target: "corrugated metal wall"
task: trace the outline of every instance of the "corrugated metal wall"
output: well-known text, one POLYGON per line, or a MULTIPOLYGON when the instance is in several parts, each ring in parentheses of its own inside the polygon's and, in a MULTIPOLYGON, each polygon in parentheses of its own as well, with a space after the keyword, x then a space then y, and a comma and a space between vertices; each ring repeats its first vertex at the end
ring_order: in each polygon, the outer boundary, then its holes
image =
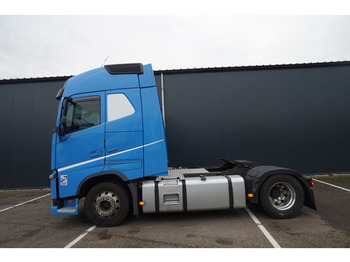
MULTIPOLYGON (((260 164, 278 165, 296 169, 303 173, 350 172, 350 163, 348 159, 350 144, 350 63, 337 63, 327 66, 257 67, 220 70, 169 70, 156 73, 156 84, 161 95, 161 72, 164 77, 165 110, 166 128, 170 166, 184 166, 188 167, 218 165, 221 157, 252 160, 260 164)), ((44 187, 49 185, 51 138, 56 116, 58 103, 55 99, 56 92, 64 85, 64 79, 32 81, 0 81, 0 92, 2 100, 0 104, 1 120, 0 139, 1 143, 0 160, 0 188, 19 188, 44 187)))
POLYGON ((350 171, 349 151, 350 141, 350 66, 333 66, 327 67, 276 69, 204 73, 172 74, 164 76, 166 115, 166 125, 170 166, 196 166, 221 164, 217 158, 222 157, 251 160, 263 165, 278 165, 296 169, 304 173, 314 173, 345 172, 350 171))
POLYGON ((63 85, 65 81, 49 82, 25 82, 4 84, 0 84, 1 103, 0 104, 1 119, 0 138, 1 142, 0 159, 0 189, 7 188, 22 188, 43 187, 49 185, 48 175, 50 175, 51 147, 51 138, 57 112, 58 101, 55 98, 57 92, 63 85))

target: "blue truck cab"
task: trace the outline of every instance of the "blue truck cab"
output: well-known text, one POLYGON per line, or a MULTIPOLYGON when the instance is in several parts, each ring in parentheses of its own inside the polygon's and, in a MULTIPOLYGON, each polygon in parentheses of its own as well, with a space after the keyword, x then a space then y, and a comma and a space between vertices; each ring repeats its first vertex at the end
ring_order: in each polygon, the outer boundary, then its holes
POLYGON ((85 197, 84 211, 87 217, 98 226, 114 226, 120 224, 131 210, 135 216, 141 213, 176 212, 246 207, 246 200, 255 203, 262 202, 265 211, 275 217, 283 218, 297 216, 303 204, 315 209, 314 198, 308 180, 295 171, 276 167, 259 166, 249 161, 236 161, 224 159, 225 163, 222 167, 175 170, 168 170, 167 150, 164 127, 156 85, 151 64, 123 64, 121 65, 107 65, 70 78, 56 96, 59 102, 55 131, 52 138, 51 168, 53 172, 50 176, 52 205, 51 210, 53 214, 77 215, 79 201, 85 197))
POLYGON ((59 112, 56 123, 57 130, 52 137, 52 155, 51 168, 55 172, 51 180, 52 200, 61 199, 60 203, 56 201, 52 208, 54 214, 78 213, 78 197, 83 185, 90 179, 106 176, 112 177, 116 180, 129 181, 149 176, 166 175, 168 171, 165 135, 156 86, 151 65, 131 64, 119 66, 115 65, 95 69, 69 79, 59 94, 59 112))

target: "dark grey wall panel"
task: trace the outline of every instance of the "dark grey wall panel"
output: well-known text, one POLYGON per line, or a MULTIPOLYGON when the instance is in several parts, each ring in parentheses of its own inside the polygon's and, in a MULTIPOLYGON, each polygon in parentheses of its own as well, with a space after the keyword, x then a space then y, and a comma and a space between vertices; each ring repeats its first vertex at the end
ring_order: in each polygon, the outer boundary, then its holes
POLYGON ((0 109, 2 122, 0 132, 1 145, 0 156, 0 188, 24 188, 45 187, 49 185, 48 176, 50 174, 51 144, 51 137, 57 112, 58 101, 54 100, 57 92, 63 85, 65 81, 49 82, 31 82, 25 83, 12 83, 0 85, 0 92, 3 100, 0 104, 0 109))
POLYGON ((160 75, 155 75, 155 79, 158 95, 158 96, 161 101, 161 79, 160 75))
POLYGON ((191 166, 214 165, 221 163, 216 158, 225 157, 252 160, 261 164, 280 165, 296 169, 304 173, 331 172, 342 172, 350 170, 347 151, 350 146, 350 93, 350 66, 333 66, 329 67, 258 70, 204 73, 170 74, 165 76, 165 95, 168 148, 171 166, 191 166))
POLYGON ((13 120, 13 106, 14 90, 13 85, 8 85, 4 86, 0 86, 1 97, 2 97, 0 105, 1 120, 0 131, 0 137, 1 141, 0 146, 0 188, 4 188, 8 185, 12 184, 9 164, 11 159, 10 156, 12 140, 11 131, 11 127, 13 120))

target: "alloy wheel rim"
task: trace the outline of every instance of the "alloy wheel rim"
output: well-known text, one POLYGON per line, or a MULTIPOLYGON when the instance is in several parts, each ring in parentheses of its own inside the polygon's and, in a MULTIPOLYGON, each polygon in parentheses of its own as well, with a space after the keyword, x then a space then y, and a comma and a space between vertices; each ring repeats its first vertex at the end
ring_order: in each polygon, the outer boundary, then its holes
POLYGON ((278 182, 271 186, 271 187, 269 191, 269 199, 272 206, 279 210, 286 210, 292 207, 294 204, 296 200, 296 193, 294 189, 289 183, 283 182, 278 182))

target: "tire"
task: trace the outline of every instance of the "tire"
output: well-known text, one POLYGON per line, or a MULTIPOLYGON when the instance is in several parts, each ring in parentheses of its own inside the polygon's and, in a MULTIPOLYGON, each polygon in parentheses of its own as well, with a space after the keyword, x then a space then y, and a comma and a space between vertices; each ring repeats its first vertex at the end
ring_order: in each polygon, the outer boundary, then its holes
POLYGON ((126 188, 123 185, 110 182, 104 182, 96 185, 90 189, 86 196, 84 207, 86 216, 91 222, 100 227, 111 227, 116 226, 120 224, 124 221, 128 214, 129 210, 130 202, 126 188))
POLYGON ((284 219, 296 217, 300 212, 304 204, 304 199, 305 197, 303 188, 299 181, 295 178, 289 175, 276 175, 268 178, 263 184, 260 191, 260 204, 264 211, 272 217, 275 218, 284 219))

